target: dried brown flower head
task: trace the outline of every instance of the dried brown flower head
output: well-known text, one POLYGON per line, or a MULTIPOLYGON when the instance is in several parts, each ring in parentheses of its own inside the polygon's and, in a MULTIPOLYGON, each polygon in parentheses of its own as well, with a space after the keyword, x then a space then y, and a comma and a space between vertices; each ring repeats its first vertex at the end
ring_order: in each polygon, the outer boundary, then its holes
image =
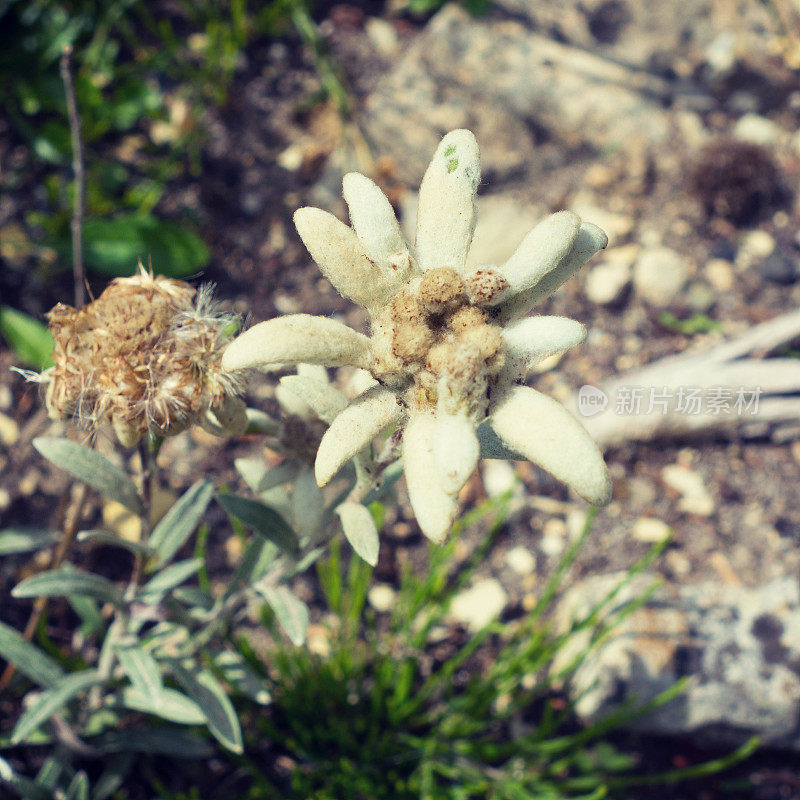
POLYGON ((147 431, 161 435, 175 435, 196 422, 216 434, 242 432, 246 424, 244 403, 240 400, 241 378, 221 368, 221 354, 238 327, 233 316, 215 311, 209 287, 203 287, 198 291, 185 282, 155 276, 141 267, 134 277, 115 279, 97 299, 79 310, 60 303, 48 313, 49 327, 55 342, 54 365, 39 377, 47 385, 46 405, 51 418, 61 419, 73 416, 96 427, 110 422, 122 445, 133 446, 147 431))

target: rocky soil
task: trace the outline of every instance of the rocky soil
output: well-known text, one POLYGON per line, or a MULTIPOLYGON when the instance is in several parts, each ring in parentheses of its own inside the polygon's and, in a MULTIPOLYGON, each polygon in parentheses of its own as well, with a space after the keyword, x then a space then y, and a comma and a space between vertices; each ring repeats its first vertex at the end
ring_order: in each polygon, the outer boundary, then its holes
MULTIPOLYGON (((294 208, 311 202, 344 216, 340 177, 352 168, 370 173, 385 189, 412 230, 416 187, 440 135, 455 127, 470 127, 481 143, 484 172, 479 194, 479 224, 471 257, 475 263, 502 263, 536 219, 566 207, 607 230, 611 245, 540 310, 580 319, 590 330, 587 342, 531 379, 534 386, 558 397, 688 348, 703 348, 797 307, 800 300, 800 18, 787 0, 661 3, 500 0, 485 17, 475 19, 455 4, 422 23, 389 13, 372 17, 356 7, 334 6, 321 26, 344 70, 356 105, 354 124, 343 126, 331 108, 299 103, 319 86, 312 66, 294 43, 262 43, 249 49, 226 109, 208 111, 203 176, 176 189, 165 204, 194 206, 214 251, 207 278, 217 281, 219 294, 256 321, 294 310, 337 315, 357 327, 366 321, 324 281, 301 247, 289 219, 294 208)), ((659 730, 730 740, 755 731, 796 749, 800 722, 800 571, 800 440, 740 437, 735 431, 714 438, 625 445, 607 452, 616 488, 574 570, 573 581, 624 570, 670 529, 674 540, 652 570, 667 582, 662 604, 684 614, 680 630, 704 650, 682 670, 708 676, 708 660, 733 640, 709 642, 723 608, 750 624, 733 643, 747 654, 733 659, 761 676, 779 674, 759 701, 773 706, 748 714, 747 675, 732 668, 712 672, 730 711, 724 718, 670 717, 659 730), (778 622, 755 623, 760 602, 778 622)), ((491 463, 465 490, 464 505, 524 481, 501 545, 454 611, 454 623, 474 627, 477 612, 502 614, 527 605, 582 524, 587 509, 556 482, 530 465, 491 463)), ((3 525, 44 520, 66 483, 30 454, 30 438, 51 430, 32 388, 7 371, 12 356, 0 356, 0 513, 3 525)), ((176 491, 204 467, 233 483, 232 457, 256 445, 219 442, 195 433, 170 443, 164 454, 176 491)), ((418 551, 422 539, 403 508, 389 519, 372 597, 378 607, 390 596, 400 561, 418 551)), ((780 754, 766 765, 753 797, 800 797, 800 773, 780 754)), ((40 314, 57 300, 59 287, 27 287, 19 281, 18 304, 40 314)), ((629 649, 602 673, 630 683, 636 670, 617 667, 649 656, 629 649)), ((0 206, 4 225, 24 211, 24 199, 0 206)), ((253 387, 252 403, 271 404, 271 386, 253 387)))

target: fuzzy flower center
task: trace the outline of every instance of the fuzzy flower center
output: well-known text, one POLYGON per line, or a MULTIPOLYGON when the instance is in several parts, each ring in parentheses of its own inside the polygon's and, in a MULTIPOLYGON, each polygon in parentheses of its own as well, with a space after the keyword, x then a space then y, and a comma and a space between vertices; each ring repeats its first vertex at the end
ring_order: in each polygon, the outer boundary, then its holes
POLYGON ((402 399, 411 407, 421 408, 441 406, 449 413, 462 413, 475 417, 485 410, 490 382, 505 364, 501 327, 493 322, 484 306, 506 288, 507 281, 488 268, 479 269, 465 278, 452 268, 442 267, 430 270, 400 290, 377 322, 373 348, 373 374, 380 380, 397 389, 406 389, 402 399))

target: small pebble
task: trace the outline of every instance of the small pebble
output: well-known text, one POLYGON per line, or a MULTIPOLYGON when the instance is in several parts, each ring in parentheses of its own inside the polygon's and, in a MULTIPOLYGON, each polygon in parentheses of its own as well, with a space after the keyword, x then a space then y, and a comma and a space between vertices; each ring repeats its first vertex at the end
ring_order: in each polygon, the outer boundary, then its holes
POLYGON ((451 604, 449 616, 454 620, 463 624, 470 630, 474 632, 479 630, 501 614, 508 601, 508 596, 502 585, 495 578, 488 578, 478 581, 472 586, 454 597, 451 604))
POLYGON ((663 541, 670 533, 671 527, 658 518, 640 517, 634 524, 632 532, 634 537, 640 542, 651 543, 655 543, 663 541))
POLYGON ((520 546, 516 546, 507 552, 506 557, 506 563, 508 567, 518 574, 524 576, 534 572, 536 568, 536 558, 527 548, 520 546))
POLYGON ((368 595, 368 602, 377 612, 388 612, 394 606, 396 595, 394 588, 387 584, 381 583, 377 583, 370 588, 368 595))

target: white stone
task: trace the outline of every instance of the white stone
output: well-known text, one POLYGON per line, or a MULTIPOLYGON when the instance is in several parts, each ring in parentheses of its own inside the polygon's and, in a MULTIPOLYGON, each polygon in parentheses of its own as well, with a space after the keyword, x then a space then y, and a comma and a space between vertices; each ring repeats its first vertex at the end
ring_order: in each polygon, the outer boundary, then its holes
POLYGON ((672 302, 685 286, 689 273, 686 261, 678 252, 666 247, 654 247, 646 250, 639 256, 634 267, 633 283, 640 296, 655 306, 663 307, 672 302))
POLYGON ((587 274, 585 282, 585 292, 587 297, 591 302, 603 305, 614 303, 619 300, 631 279, 631 267, 620 261, 607 261, 591 268, 587 274))
POLYGON ((774 145, 780 132, 779 125, 762 116, 750 113, 743 116, 738 120, 733 130, 733 134, 736 139, 754 144, 768 147, 774 145))
POLYGON ((701 475, 697 472, 676 464, 663 467, 662 476, 665 484, 679 492, 681 496, 678 506, 681 510, 703 516, 710 516, 715 511, 715 502, 705 486, 701 475))
POLYGON ((378 612, 388 612, 394 605, 396 597, 396 591, 390 585, 382 583, 377 583, 370 588, 368 595, 368 600, 370 605, 378 612))
POLYGON ((534 554, 526 548, 521 546, 516 546, 507 552, 506 557, 506 564, 516 573, 523 576, 533 573, 536 568, 536 559, 534 554))
POLYGON ((635 539, 641 542, 650 543, 662 542, 670 533, 671 529, 669 525, 657 518, 645 517, 640 517, 634 524, 632 532, 635 539))
POLYGON ((713 288, 719 291, 728 291, 733 287, 734 281, 734 273, 732 265, 729 261, 722 259, 713 259, 706 264, 704 271, 706 278, 713 288))
POLYGON ((509 491, 520 494, 523 490, 517 473, 508 461, 496 459, 486 459, 482 465, 482 474, 484 487, 488 496, 492 498, 503 495, 509 491))
POLYGON ((453 600, 450 607, 449 615, 451 619, 464 625, 472 632, 478 631, 501 614, 508 601, 508 595, 500 582, 493 578, 486 578, 478 581, 469 588, 458 594, 453 600))
POLYGON ((7 447, 14 445, 19 439, 20 434, 19 427, 15 421, 10 417, 4 414, 0 413, 0 442, 7 447))
POLYGON ((368 38, 377 51, 382 55, 389 57, 396 55, 399 49, 399 42, 396 29, 393 24, 386 20, 376 17, 369 17, 365 23, 365 32, 368 38))

